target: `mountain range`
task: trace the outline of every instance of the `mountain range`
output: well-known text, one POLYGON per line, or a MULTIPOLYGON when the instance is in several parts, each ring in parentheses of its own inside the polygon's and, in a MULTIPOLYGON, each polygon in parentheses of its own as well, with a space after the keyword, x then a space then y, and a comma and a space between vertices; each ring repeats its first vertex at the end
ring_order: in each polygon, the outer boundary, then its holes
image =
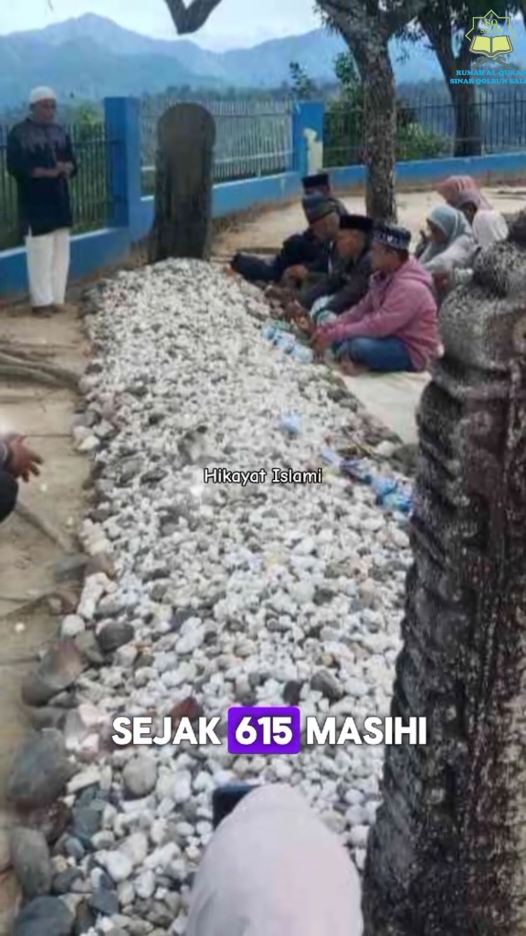
MULTIPOLYGON (((225 91, 229 89, 275 88, 290 80, 289 63, 297 61, 313 80, 327 82, 334 78, 333 63, 337 54, 346 50, 340 37, 322 29, 265 42, 254 47, 218 53, 206 50, 186 39, 155 39, 130 31, 103 17, 87 14, 41 29, 0 36, 0 107, 15 107, 25 100, 31 87, 42 84, 52 85, 63 99, 72 97, 99 101, 105 96, 156 94, 171 88, 185 86, 195 89, 225 91)), ((442 77, 434 53, 422 42, 408 46, 396 40, 391 44, 391 55, 398 84, 420 82, 442 77)), ((521 28, 514 55, 518 60, 526 61, 526 35, 521 28)))

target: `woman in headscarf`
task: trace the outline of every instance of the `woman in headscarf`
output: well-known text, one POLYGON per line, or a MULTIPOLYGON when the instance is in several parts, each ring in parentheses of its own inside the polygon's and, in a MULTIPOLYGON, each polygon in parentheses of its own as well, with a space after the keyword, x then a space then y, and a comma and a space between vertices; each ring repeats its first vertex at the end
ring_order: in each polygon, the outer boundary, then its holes
MULTIPOLYGON (((459 208, 458 200, 463 196, 466 191, 479 193, 480 203, 479 207, 486 210, 492 210, 492 207, 486 198, 479 191, 476 181, 471 176, 451 176, 437 186, 436 190, 438 194, 442 196, 448 205, 454 208, 459 208)), ((420 230, 420 239, 415 249, 415 256, 420 260, 429 242, 429 235, 425 232, 420 230)))
POLYGON ((483 249, 507 239, 509 231, 507 223, 502 215, 498 211, 482 207, 482 198, 477 190, 466 190, 459 198, 457 202, 458 208, 464 215, 471 225, 476 245, 476 249, 469 265, 463 268, 452 269, 439 275, 435 280, 436 289, 444 291, 453 286, 469 284, 473 276, 473 267, 476 255, 483 249))
MULTIPOLYGON (((455 208, 459 208, 458 201, 459 197, 466 191, 479 191, 476 181, 471 176, 451 176, 437 186, 436 190, 438 194, 442 196, 448 205, 455 208)), ((480 192, 480 207, 486 209, 491 210, 492 206, 480 192)))
POLYGON ((467 190, 458 197, 457 208, 464 214, 471 226, 477 245, 481 248, 488 247, 506 239, 508 235, 508 226, 504 218, 498 211, 483 206, 483 198, 478 190, 467 190))
POLYGON ((477 248, 476 242, 470 225, 465 216, 460 211, 447 205, 442 205, 433 209, 428 217, 429 240, 425 249, 419 258, 420 262, 433 276, 451 272, 454 268, 466 268, 470 265, 477 248))

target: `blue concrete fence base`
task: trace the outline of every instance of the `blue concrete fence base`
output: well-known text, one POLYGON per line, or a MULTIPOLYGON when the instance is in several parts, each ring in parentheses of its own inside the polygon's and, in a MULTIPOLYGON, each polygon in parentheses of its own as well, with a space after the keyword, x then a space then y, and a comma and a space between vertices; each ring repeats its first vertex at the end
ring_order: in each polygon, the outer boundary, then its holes
MULTIPOLYGON (((105 100, 105 126, 108 156, 109 212, 105 229, 72 237, 71 278, 79 280, 126 258, 132 246, 147 235, 153 223, 153 197, 141 197, 140 119, 138 100, 131 98, 110 98, 105 100)), ((291 129, 293 146, 290 170, 277 175, 216 184, 213 191, 213 217, 218 218, 272 204, 278 206, 300 196, 301 190, 301 177, 319 166, 309 165, 309 137, 313 143, 323 143, 324 105, 320 101, 295 104, 291 117, 291 129)), ((526 175, 523 153, 512 153, 469 158, 452 158, 399 163, 396 169, 397 184, 405 189, 430 187, 450 175, 472 175, 480 182, 522 180, 526 175)), ((27 287, 25 248, 20 248, 0 253, 0 295, 25 294, 27 287)), ((363 192, 365 181, 365 166, 353 166, 330 170, 333 183, 336 189, 363 192)))

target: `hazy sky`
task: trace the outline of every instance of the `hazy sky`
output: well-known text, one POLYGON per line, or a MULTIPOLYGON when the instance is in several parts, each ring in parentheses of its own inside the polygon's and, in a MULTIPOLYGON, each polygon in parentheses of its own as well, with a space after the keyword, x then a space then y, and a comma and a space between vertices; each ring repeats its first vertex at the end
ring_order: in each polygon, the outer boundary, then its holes
MULTIPOLYGON (((206 27, 192 39, 209 48, 222 49, 237 46, 247 46, 268 39, 290 34, 305 32, 320 25, 313 11, 313 0, 224 0, 211 17, 206 27)), ((157 37, 167 38, 174 34, 173 26, 164 4, 164 0, 19 0, 15 3, 0 0, 0 33, 40 28, 50 24, 90 12, 107 17, 130 29, 157 37)))

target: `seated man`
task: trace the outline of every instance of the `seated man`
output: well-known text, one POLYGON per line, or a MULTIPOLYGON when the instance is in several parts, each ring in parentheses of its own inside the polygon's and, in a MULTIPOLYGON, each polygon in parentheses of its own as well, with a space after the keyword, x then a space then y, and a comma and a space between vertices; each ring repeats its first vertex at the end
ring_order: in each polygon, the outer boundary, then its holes
POLYGON ((320 195, 313 195, 303 198, 304 211, 309 222, 311 231, 318 245, 316 255, 313 260, 289 266, 285 270, 281 279, 282 286, 286 289, 305 288, 323 280, 332 270, 337 258, 337 240, 340 227, 340 218, 333 200, 320 195))
POLYGON ((355 374, 365 369, 381 372, 407 371, 412 372, 424 371, 439 350, 437 307, 432 276, 425 270, 417 259, 409 256, 410 232, 392 224, 381 224, 374 230, 371 257, 373 274, 367 294, 356 306, 338 318, 335 323, 320 327, 313 335, 313 345, 320 354, 330 349, 347 373, 355 374))
MULTIPOLYGON (((308 225, 305 231, 292 235, 285 240, 279 253, 269 262, 261 257, 242 253, 236 253, 231 263, 231 269, 250 282, 280 283, 286 271, 292 267, 301 267, 316 263, 324 249, 324 242, 318 237, 315 222, 319 220, 320 206, 324 206, 326 214, 329 203, 339 219, 340 208, 334 200, 316 191, 311 191, 302 198, 302 206, 308 225)), ((306 177, 305 182, 311 177, 306 177)), ((317 225, 320 230, 322 225, 317 225)), ((335 222, 337 228, 339 222, 335 222)))
POLYGON ((331 180, 328 172, 322 172, 306 176, 302 180, 302 185, 305 197, 312 194, 321 194, 326 197, 331 199, 336 205, 338 214, 342 217, 348 214, 347 210, 344 204, 333 195, 331 180))
POLYGON ((25 447, 23 437, 13 434, 0 438, 0 522, 5 521, 15 508, 18 495, 18 478, 22 478, 26 482, 30 481, 30 476, 39 474, 38 465, 42 464, 42 458, 25 447))
POLYGON ((340 218, 340 226, 336 243, 336 257, 331 270, 316 284, 301 291, 296 302, 291 304, 286 311, 286 316, 298 321, 309 316, 312 323, 317 326, 333 322, 337 317, 360 301, 367 292, 371 270, 370 261, 371 236, 373 225, 372 220, 366 216, 348 214, 340 218))

